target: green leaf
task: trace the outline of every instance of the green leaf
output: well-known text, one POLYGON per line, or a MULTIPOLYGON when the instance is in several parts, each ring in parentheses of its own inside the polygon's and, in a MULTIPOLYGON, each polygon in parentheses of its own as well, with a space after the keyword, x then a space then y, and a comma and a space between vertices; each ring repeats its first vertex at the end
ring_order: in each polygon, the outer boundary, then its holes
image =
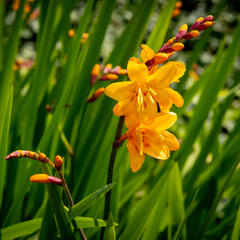
POLYGON ((6 113, 4 121, 4 125, 2 131, 1 130, 2 135, 0 135, 0 209, 2 205, 3 193, 5 181, 6 169, 6 161, 4 158, 5 154, 6 155, 8 144, 9 133, 11 118, 12 109, 13 95, 13 88, 11 88, 10 93, 10 95, 7 106, 6 107, 6 113))
POLYGON ((109 217, 108 218, 106 227, 104 231, 104 236, 103 240, 114 240, 116 239, 116 235, 114 222, 112 214, 110 213, 109 217))
MULTIPOLYGON (((78 228, 93 228, 104 227, 108 224, 107 223, 105 220, 101 219, 92 218, 88 217, 75 217, 74 219, 76 223, 78 228)), ((114 226, 116 226, 119 224, 114 223, 114 226)))
POLYGON ((70 211, 70 217, 73 218, 80 215, 89 208, 90 208, 92 204, 93 204, 99 199, 104 197, 106 193, 112 189, 116 184, 117 183, 113 183, 108 185, 107 185, 102 188, 99 189, 93 193, 89 195, 85 198, 73 206, 73 207, 70 211))
POLYGON ((169 176, 169 171, 170 171, 172 167, 170 167, 158 181, 154 186, 150 193, 140 202, 139 202, 138 206, 135 210, 128 222, 128 224, 121 235, 119 239, 140 239, 141 236, 146 226, 146 222, 154 208, 163 191, 165 184, 167 184, 167 180, 169 176))
POLYGON ((234 225, 233 232, 232 230, 231 240, 238 240, 240 237, 240 204, 237 212, 237 214, 236 219, 234 225))
POLYGON ((162 45, 169 26, 176 0, 169 0, 171 1, 166 1, 161 11, 158 19, 152 32, 148 39, 147 44, 148 45, 156 52, 157 51, 161 48, 162 45))
POLYGON ((175 163, 170 174, 168 181, 168 204, 170 216, 170 224, 173 225, 180 224, 184 218, 185 217, 184 200, 183 194, 182 187, 181 177, 178 165, 178 163, 175 163))
POLYGON ((41 225, 42 219, 43 218, 39 218, 35 219, 19 223, 5 228, 0 231, 0 238, 3 240, 7 240, 22 237, 33 233, 39 230, 41 225))

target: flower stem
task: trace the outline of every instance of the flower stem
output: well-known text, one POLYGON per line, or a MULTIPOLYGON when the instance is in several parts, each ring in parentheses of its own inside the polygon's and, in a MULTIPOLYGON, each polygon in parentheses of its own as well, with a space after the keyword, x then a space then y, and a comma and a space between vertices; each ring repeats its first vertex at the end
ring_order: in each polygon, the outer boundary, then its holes
MULTIPOLYGON (((117 152, 117 150, 119 146, 119 144, 116 144, 116 141, 121 137, 122 127, 123 129, 124 118, 122 115, 119 120, 116 133, 114 142, 112 146, 112 150, 109 163, 108 170, 107 183, 105 184, 109 184, 112 183, 113 177, 114 166, 117 152)), ((110 213, 111 194, 112 192, 111 190, 106 194, 105 199, 104 216, 104 220, 107 220, 110 213)), ((104 233, 105 228, 102 228, 101 235, 100 239, 103 239, 104 233)))
MULTIPOLYGON (((70 207, 73 207, 74 205, 74 204, 71 194, 67 185, 65 179, 61 170, 57 170, 61 179, 63 184, 63 188, 68 200, 70 207)), ((80 228, 79 227, 79 231, 81 235, 84 240, 87 240, 87 238, 84 233, 82 229, 80 228)))

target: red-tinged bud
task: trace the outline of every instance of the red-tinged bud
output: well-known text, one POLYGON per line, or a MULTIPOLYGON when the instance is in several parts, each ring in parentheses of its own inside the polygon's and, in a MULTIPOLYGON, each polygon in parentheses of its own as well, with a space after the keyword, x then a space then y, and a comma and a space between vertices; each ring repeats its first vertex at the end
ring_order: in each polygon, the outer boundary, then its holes
POLYGON ((171 45, 175 39, 175 37, 174 37, 170 39, 169 39, 167 43, 165 44, 170 45, 171 45))
POLYGON ((71 28, 68 32, 68 36, 71 38, 74 37, 75 33, 76 32, 72 29, 71 28))
POLYGON ((49 160, 44 153, 39 153, 39 160, 42 162, 48 162, 49 160))
POLYGON ((52 183, 58 185, 62 185, 62 180, 56 177, 50 176, 49 176, 46 174, 34 174, 36 175, 32 175, 30 178, 31 183, 32 182, 43 183, 52 183))
POLYGON ((183 4, 183 2, 181 1, 177 1, 175 5, 176 8, 181 8, 183 4))
POLYGON ((45 107, 47 111, 47 112, 51 113, 52 111, 52 109, 50 105, 48 103, 45 107))
POLYGON ((182 25, 179 29, 179 31, 183 31, 187 32, 188 30, 188 26, 189 25, 186 24, 182 25))
POLYGON ((56 170, 59 170, 57 171, 61 170, 63 164, 63 160, 61 156, 57 155, 55 158, 54 162, 56 170))
POLYGON ((101 77, 99 80, 114 80, 118 79, 118 75, 111 73, 110 73, 106 75, 101 77))
POLYGON ((198 37, 200 34, 198 30, 194 30, 190 32, 185 35, 184 38, 185 40, 190 39, 192 39, 198 37))
POLYGON ((122 69, 122 67, 118 72, 119 75, 126 75, 127 74, 127 70, 126 69, 122 69))
POLYGON ((88 33, 83 33, 82 36, 81 43, 83 43, 88 39, 89 35, 88 33))
POLYGON ((156 53, 154 57, 154 63, 156 64, 160 64, 168 60, 168 55, 165 53, 156 53))
POLYGON ((171 48, 175 51, 179 51, 183 49, 184 48, 184 44, 180 43, 176 43, 172 45, 171 48))
POLYGON ((211 15, 210 15, 206 17, 205 16, 204 21, 213 21, 214 19, 215 18, 211 15))
POLYGON ((96 81, 100 73, 100 71, 101 69, 99 64, 95 64, 92 70, 91 75, 91 84, 94 84, 96 81))
POLYGON ((87 102, 92 102, 96 100, 104 93, 105 89, 105 88, 102 87, 102 88, 97 89, 90 98, 87 99, 87 102))

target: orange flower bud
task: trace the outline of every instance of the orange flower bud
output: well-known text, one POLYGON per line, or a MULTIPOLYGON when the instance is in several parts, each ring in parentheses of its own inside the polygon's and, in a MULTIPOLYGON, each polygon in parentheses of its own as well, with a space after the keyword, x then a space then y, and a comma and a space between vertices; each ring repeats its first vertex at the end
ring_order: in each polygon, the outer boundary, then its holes
POLYGON ((39 153, 39 160, 41 161, 45 161, 43 162, 47 161, 47 158, 45 154, 43 153, 39 153))
POLYGON ((118 72, 119 75, 123 75, 127 74, 127 70, 125 69, 120 69, 118 72))
POLYGON ((168 55, 165 53, 156 53, 154 57, 154 63, 159 64, 160 64, 168 60, 168 55))
POLYGON ((63 160, 61 156, 58 155, 56 156, 54 161, 56 170, 59 170, 57 171, 61 170, 63 162, 63 160))
POLYGON ((184 48, 184 44, 180 43, 176 43, 172 45, 171 48, 175 51, 179 51, 183 49, 184 48))
POLYGON ((207 27, 211 27, 209 26, 213 25, 213 22, 207 21, 208 22, 204 22, 203 25, 207 27))
POLYGON ((115 74, 110 73, 105 76, 107 80, 115 80, 119 77, 115 74))
POLYGON ((26 4, 24 8, 24 12, 27 13, 29 13, 31 10, 31 6, 28 4, 26 4))
POLYGON ((195 22, 199 22, 204 20, 204 18, 203 17, 199 17, 195 22))
POLYGON ((88 100, 87 98, 87 102, 92 102, 96 100, 104 93, 105 89, 105 87, 104 89, 103 87, 98 89, 93 93, 92 98, 91 96, 88 100))
POLYGON ((190 35, 194 38, 198 37, 200 35, 199 31, 195 30, 194 30, 190 32, 190 35))
POLYGON ((175 8, 172 13, 172 16, 173 18, 179 15, 181 11, 180 8, 175 8))
POLYGON ((89 36, 89 34, 87 33, 83 33, 82 36, 81 43, 84 43, 87 39, 89 36))
POLYGON ((187 33, 188 29, 188 25, 186 24, 182 25, 179 29, 179 31, 186 31, 187 33))
POLYGON ((167 43, 165 44, 169 45, 172 44, 175 39, 175 37, 174 37, 170 39, 169 39, 167 43))
POLYGON ((178 8, 182 7, 183 4, 182 1, 177 1, 175 5, 176 8, 178 8))
POLYGON ((105 68, 110 69, 112 69, 112 64, 107 64, 105 67, 105 68))
POLYGON ((71 28, 68 32, 68 36, 71 38, 75 35, 75 31, 72 29, 71 28))
POLYGON ((91 75, 94 76, 98 76, 100 72, 100 65, 99 64, 95 64, 92 70, 91 75))
POLYGON ((32 182, 43 183, 52 183, 58 185, 62 185, 62 180, 56 177, 50 176, 49 176, 46 174, 34 174, 36 175, 32 175, 30 178, 31 183, 32 182))

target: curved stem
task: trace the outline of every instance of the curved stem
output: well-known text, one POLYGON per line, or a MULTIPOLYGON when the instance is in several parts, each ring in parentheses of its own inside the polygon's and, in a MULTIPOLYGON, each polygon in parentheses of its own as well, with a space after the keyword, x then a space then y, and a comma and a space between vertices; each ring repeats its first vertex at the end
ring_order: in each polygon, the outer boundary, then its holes
MULTIPOLYGON (((107 183, 105 184, 109 184, 112 183, 113 177, 114 166, 117 152, 117 150, 119 146, 119 144, 116 144, 117 140, 119 140, 120 139, 123 126, 124 118, 122 115, 119 120, 116 133, 114 142, 112 146, 112 150, 109 163, 108 170, 107 183)), ((112 190, 111 190, 106 194, 105 199, 104 216, 104 220, 107 220, 110 213, 111 196, 112 190)), ((100 239, 103 239, 104 233, 105 228, 102 228, 101 235, 100 239)))
MULTIPOLYGON (((61 170, 57 170, 62 181, 63 185, 64 191, 66 195, 70 206, 73 207, 74 205, 74 204, 71 194, 67 185, 65 179, 61 170)), ((79 227, 79 231, 81 235, 84 240, 87 240, 87 238, 82 229, 80 228, 79 227)))

